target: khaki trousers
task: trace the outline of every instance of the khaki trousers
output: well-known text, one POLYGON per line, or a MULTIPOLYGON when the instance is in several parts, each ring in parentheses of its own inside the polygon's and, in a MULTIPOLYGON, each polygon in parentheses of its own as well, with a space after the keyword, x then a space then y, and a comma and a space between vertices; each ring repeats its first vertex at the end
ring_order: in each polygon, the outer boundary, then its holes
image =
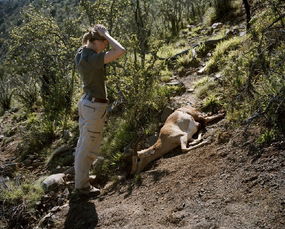
POLYGON ((106 117, 107 103, 92 102, 84 98, 84 94, 78 103, 79 121, 79 127, 80 135, 78 140, 76 149, 75 154, 75 161, 74 165, 75 169, 75 188, 78 189, 88 187, 90 186, 89 179, 89 171, 92 164, 98 155, 100 151, 100 147, 102 140, 102 134, 106 117))

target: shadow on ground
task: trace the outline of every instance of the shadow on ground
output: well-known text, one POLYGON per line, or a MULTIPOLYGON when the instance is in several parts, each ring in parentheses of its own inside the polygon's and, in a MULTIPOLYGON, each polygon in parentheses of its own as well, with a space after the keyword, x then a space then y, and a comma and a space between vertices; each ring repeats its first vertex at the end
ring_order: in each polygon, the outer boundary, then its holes
POLYGON ((71 200, 69 203, 69 211, 68 211, 64 225, 64 229, 91 229, 95 228, 98 223, 98 216, 96 210, 95 204, 93 203, 87 198, 85 199, 81 198, 77 200, 71 200))

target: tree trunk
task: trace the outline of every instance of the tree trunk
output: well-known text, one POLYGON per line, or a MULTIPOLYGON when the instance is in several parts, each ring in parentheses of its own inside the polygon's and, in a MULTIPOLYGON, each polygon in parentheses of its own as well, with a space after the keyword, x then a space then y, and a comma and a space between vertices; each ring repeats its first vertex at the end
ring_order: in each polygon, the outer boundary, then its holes
POLYGON ((250 7, 248 0, 243 0, 243 4, 246 12, 247 22, 247 29, 251 28, 250 27, 250 23, 249 23, 251 18, 250 7))

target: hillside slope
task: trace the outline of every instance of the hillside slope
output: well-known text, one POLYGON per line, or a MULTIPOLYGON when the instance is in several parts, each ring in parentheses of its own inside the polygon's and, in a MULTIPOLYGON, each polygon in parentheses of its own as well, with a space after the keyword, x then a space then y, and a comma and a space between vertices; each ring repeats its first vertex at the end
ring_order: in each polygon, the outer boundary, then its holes
POLYGON ((249 147, 252 141, 243 136, 243 130, 232 131, 227 128, 227 121, 225 120, 207 128, 206 137, 212 136, 212 143, 182 155, 179 148, 165 157, 157 161, 146 171, 142 173, 140 178, 126 180, 107 192, 97 200, 67 204, 53 216, 54 228, 62 228, 64 224, 67 228, 93 228, 92 225, 98 228, 186 228, 225 228, 229 229, 234 228, 277 228, 281 228, 285 225, 284 210, 284 184, 285 142, 280 142, 263 149, 253 149, 249 147))
MULTIPOLYGON (((203 138, 211 138, 210 144, 183 154, 179 148, 154 163, 144 172, 133 178, 124 180, 116 186, 108 188, 103 195, 94 201, 70 202, 62 207, 58 212, 54 213, 52 222, 54 228, 93 228, 115 229, 119 228, 158 229, 172 228, 201 229, 225 228, 229 229, 240 228, 248 229, 259 228, 277 229, 283 228, 285 223, 284 198, 285 183, 284 185, 285 141, 277 142, 265 148, 258 148, 251 146, 254 140, 250 136, 259 129, 255 126, 249 129, 247 133, 242 129, 231 128, 227 120, 223 120, 218 123, 207 127, 207 131, 203 138)), ((201 102, 196 95, 196 90, 193 91, 194 80, 204 78, 196 72, 204 66, 198 66, 195 71, 189 72, 175 79, 184 83, 186 89, 184 95, 173 97, 173 103, 179 106, 190 104, 197 106, 201 102)))
MULTIPOLYGON (((211 139, 210 143, 202 147, 183 154, 179 148, 155 162, 139 175, 122 179, 120 183, 115 185, 111 182, 102 188, 103 194, 94 200, 81 199, 77 201, 71 201, 67 199, 69 189, 73 188, 73 183, 69 180, 61 190, 48 192, 36 205, 40 210, 32 216, 25 217, 24 205, 12 207, 16 223, 22 220, 24 228, 64 228, 68 229, 77 228, 92 228, 113 229, 122 228, 155 229, 164 228, 207 229, 222 228, 226 229, 243 228, 248 229, 261 228, 276 229, 283 228, 285 224, 284 198, 285 183, 284 185, 285 141, 277 141, 266 147, 257 147, 253 144, 255 140, 250 134, 258 131, 258 126, 251 126, 246 133, 242 128, 236 129, 231 126, 228 120, 225 119, 208 127, 203 137, 211 139), (39 212, 43 209, 47 211, 39 212)), ((198 92, 194 86, 194 82, 210 76, 203 74, 203 68, 208 57, 206 56, 199 66, 184 71, 173 79, 172 83, 179 82, 184 84, 186 93, 172 98, 171 107, 177 107, 189 104, 198 107, 201 102, 197 95, 198 92)), ((17 147, 17 137, 7 138, 0 134, 1 143, 0 147, 1 155, 0 160, 3 165, 3 171, 7 172, 10 165, 14 163, 16 158, 13 154, 17 147)), ((19 167, 25 173, 32 173, 37 177, 46 174, 45 162, 34 158, 19 167)), ((10 122, 11 135, 18 129, 13 126, 17 120, 9 120, 9 115, 3 122, 10 122)), ((190 44, 195 42, 201 37, 191 37, 190 44)), ((9 128, 0 122, 0 129, 9 128)), ((0 221, 0 228, 6 228, 5 224, 0 221)), ((220 78, 214 74, 210 78, 220 78)))

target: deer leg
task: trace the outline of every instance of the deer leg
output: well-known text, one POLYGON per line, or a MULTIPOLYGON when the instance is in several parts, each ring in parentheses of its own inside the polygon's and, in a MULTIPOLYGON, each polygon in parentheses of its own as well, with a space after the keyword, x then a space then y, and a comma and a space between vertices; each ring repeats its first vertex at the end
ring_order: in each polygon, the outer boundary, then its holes
POLYGON ((197 148, 205 145, 209 143, 211 141, 208 140, 204 140, 206 141, 203 141, 196 145, 192 146, 186 149, 188 150, 185 152, 188 152, 189 151, 197 148))
POLYGON ((191 147, 187 147, 187 135, 184 135, 180 137, 180 141, 181 147, 182 152, 188 152, 189 150, 197 148, 203 145, 208 143, 208 141, 201 142, 202 138, 202 133, 200 133, 198 137, 199 138, 195 140, 188 145, 191 147))
POLYGON ((180 137, 180 143, 182 152, 187 152, 188 151, 187 144, 188 141, 187 134, 184 134, 184 135, 180 137))
POLYGON ((193 146, 201 142, 202 140, 202 133, 200 133, 198 137, 198 139, 196 139, 190 143, 189 144, 188 146, 193 146))

